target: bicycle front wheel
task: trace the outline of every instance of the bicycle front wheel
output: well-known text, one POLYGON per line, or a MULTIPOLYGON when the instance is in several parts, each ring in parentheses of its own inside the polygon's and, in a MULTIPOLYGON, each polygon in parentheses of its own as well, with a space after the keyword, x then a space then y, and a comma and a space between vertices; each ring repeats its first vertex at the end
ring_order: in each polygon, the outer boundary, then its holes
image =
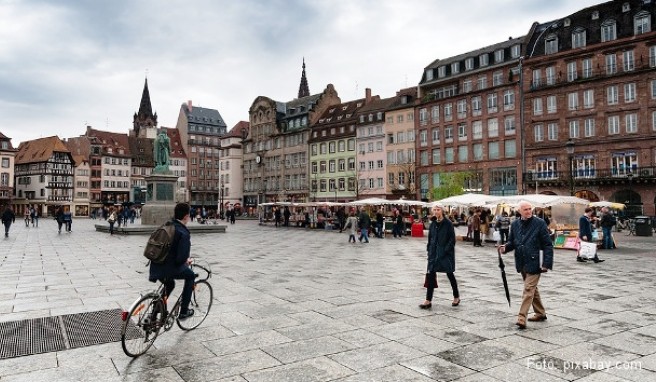
POLYGON ((121 334, 122 347, 126 355, 133 357, 137 357, 143 354, 150 348, 157 337, 161 326, 160 323, 163 319, 166 308, 162 302, 158 297, 151 295, 146 295, 136 302, 127 313, 127 315, 123 323, 121 334))
POLYGON ((198 327, 205 319, 209 313, 213 299, 213 291, 211 285, 206 281, 202 280, 195 283, 190 303, 189 308, 194 310, 194 314, 192 316, 182 320, 178 319, 177 323, 180 328, 184 330, 192 330, 198 327))

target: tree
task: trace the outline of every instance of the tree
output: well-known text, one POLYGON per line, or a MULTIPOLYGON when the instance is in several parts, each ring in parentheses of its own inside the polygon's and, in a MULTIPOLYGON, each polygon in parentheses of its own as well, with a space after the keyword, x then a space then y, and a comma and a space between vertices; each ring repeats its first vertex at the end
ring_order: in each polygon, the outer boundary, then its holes
POLYGON ((450 173, 440 173, 440 185, 436 187, 431 188, 429 192, 433 200, 438 200, 453 196, 460 195, 465 193, 465 189, 464 187, 467 182, 472 176, 473 172, 454 172, 450 173))

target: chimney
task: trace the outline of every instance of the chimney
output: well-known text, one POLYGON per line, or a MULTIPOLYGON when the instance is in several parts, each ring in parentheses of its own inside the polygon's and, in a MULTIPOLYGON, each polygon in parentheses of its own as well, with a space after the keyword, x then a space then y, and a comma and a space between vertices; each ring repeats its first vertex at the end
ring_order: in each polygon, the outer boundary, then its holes
POLYGON ((365 91, 365 104, 368 104, 371 100, 371 90, 370 88, 366 88, 365 91))
POLYGON ((192 110, 192 100, 188 100, 187 103, 188 109, 190 113, 192 110))

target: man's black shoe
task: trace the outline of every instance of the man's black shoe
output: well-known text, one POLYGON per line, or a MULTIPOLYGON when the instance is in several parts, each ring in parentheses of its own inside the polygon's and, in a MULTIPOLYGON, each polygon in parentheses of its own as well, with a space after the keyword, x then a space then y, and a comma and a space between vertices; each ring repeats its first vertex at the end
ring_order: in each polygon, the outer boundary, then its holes
POLYGON ((593 260, 596 263, 603 262, 606 260, 604 259, 600 259, 597 257, 596 256, 593 260))
POLYGON ((587 262, 587 259, 585 259, 579 256, 577 256, 577 262, 587 262))
POLYGON ((189 309, 185 312, 181 312, 178 317, 178 319, 183 320, 190 317, 194 315, 194 311, 193 309, 189 309))

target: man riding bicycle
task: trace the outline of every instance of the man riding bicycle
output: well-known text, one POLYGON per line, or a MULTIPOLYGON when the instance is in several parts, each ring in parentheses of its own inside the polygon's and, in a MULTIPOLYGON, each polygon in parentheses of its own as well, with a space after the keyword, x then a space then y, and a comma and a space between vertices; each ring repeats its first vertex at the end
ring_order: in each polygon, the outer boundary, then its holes
POLYGON ((182 320, 192 316, 195 312, 189 306, 196 276, 189 266, 191 262, 190 255, 190 232, 185 225, 191 220, 190 213, 190 206, 185 203, 179 203, 175 206, 174 213, 174 218, 172 222, 175 226, 175 234, 170 249, 169 254, 163 263, 158 264, 151 261, 150 264, 149 281, 153 282, 160 281, 165 285, 165 294, 169 297, 175 286, 175 279, 184 279, 184 285, 181 296, 181 307, 178 319, 182 320))

